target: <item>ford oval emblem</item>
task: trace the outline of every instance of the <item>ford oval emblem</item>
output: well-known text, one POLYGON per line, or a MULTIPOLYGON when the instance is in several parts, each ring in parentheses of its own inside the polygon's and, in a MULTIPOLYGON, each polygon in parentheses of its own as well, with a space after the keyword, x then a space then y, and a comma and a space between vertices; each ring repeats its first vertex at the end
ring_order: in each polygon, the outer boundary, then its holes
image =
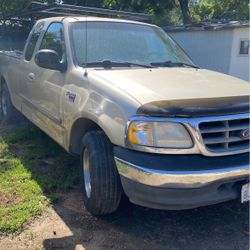
POLYGON ((241 130, 240 133, 240 137, 245 139, 249 139, 250 137, 250 129, 243 129, 245 130, 241 130))

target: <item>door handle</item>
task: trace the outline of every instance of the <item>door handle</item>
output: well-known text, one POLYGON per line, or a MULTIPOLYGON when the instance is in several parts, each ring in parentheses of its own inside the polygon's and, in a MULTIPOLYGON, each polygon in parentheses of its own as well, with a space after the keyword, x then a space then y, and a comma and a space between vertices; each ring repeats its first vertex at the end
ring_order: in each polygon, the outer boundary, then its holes
POLYGON ((33 73, 29 73, 28 76, 28 80, 31 81, 35 80, 35 74, 33 73))

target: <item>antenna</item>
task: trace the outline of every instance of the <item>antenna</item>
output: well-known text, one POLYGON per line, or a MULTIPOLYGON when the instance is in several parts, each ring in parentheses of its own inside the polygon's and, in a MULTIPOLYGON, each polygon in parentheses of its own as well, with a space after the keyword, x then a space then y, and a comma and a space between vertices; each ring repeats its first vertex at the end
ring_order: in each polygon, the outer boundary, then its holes
POLYGON ((88 43, 88 25, 87 20, 88 22, 88 16, 86 16, 85 25, 85 71, 84 76, 87 77, 88 75, 87 67, 88 53, 88 45, 87 47, 88 43))

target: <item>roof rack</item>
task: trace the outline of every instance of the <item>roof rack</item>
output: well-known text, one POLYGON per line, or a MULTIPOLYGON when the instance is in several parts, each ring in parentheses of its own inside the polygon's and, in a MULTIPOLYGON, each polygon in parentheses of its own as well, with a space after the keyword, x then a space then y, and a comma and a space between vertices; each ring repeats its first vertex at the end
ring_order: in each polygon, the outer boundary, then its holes
POLYGON ((30 6, 26 9, 9 16, 5 16, 4 19, 21 18, 27 18, 38 19, 44 17, 64 16, 89 15, 96 15, 112 17, 124 18, 137 21, 148 21, 151 19, 151 15, 140 13, 136 13, 124 11, 120 11, 101 8, 89 7, 64 4, 55 3, 51 4, 46 4, 39 2, 33 1, 30 6))

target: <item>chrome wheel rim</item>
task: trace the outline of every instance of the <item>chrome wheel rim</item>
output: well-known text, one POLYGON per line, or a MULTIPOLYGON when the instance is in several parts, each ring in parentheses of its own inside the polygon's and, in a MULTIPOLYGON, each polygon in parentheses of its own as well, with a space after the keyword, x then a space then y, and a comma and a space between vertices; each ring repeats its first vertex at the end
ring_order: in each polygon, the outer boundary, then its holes
POLYGON ((83 164, 84 180, 84 184, 87 197, 90 198, 91 194, 91 185, 90 168, 90 160, 89 153, 88 149, 86 149, 84 150, 83 159, 83 164))
POLYGON ((1 101, 2 111, 3 115, 6 116, 8 115, 8 107, 7 100, 6 91, 4 90, 3 89, 1 101))

